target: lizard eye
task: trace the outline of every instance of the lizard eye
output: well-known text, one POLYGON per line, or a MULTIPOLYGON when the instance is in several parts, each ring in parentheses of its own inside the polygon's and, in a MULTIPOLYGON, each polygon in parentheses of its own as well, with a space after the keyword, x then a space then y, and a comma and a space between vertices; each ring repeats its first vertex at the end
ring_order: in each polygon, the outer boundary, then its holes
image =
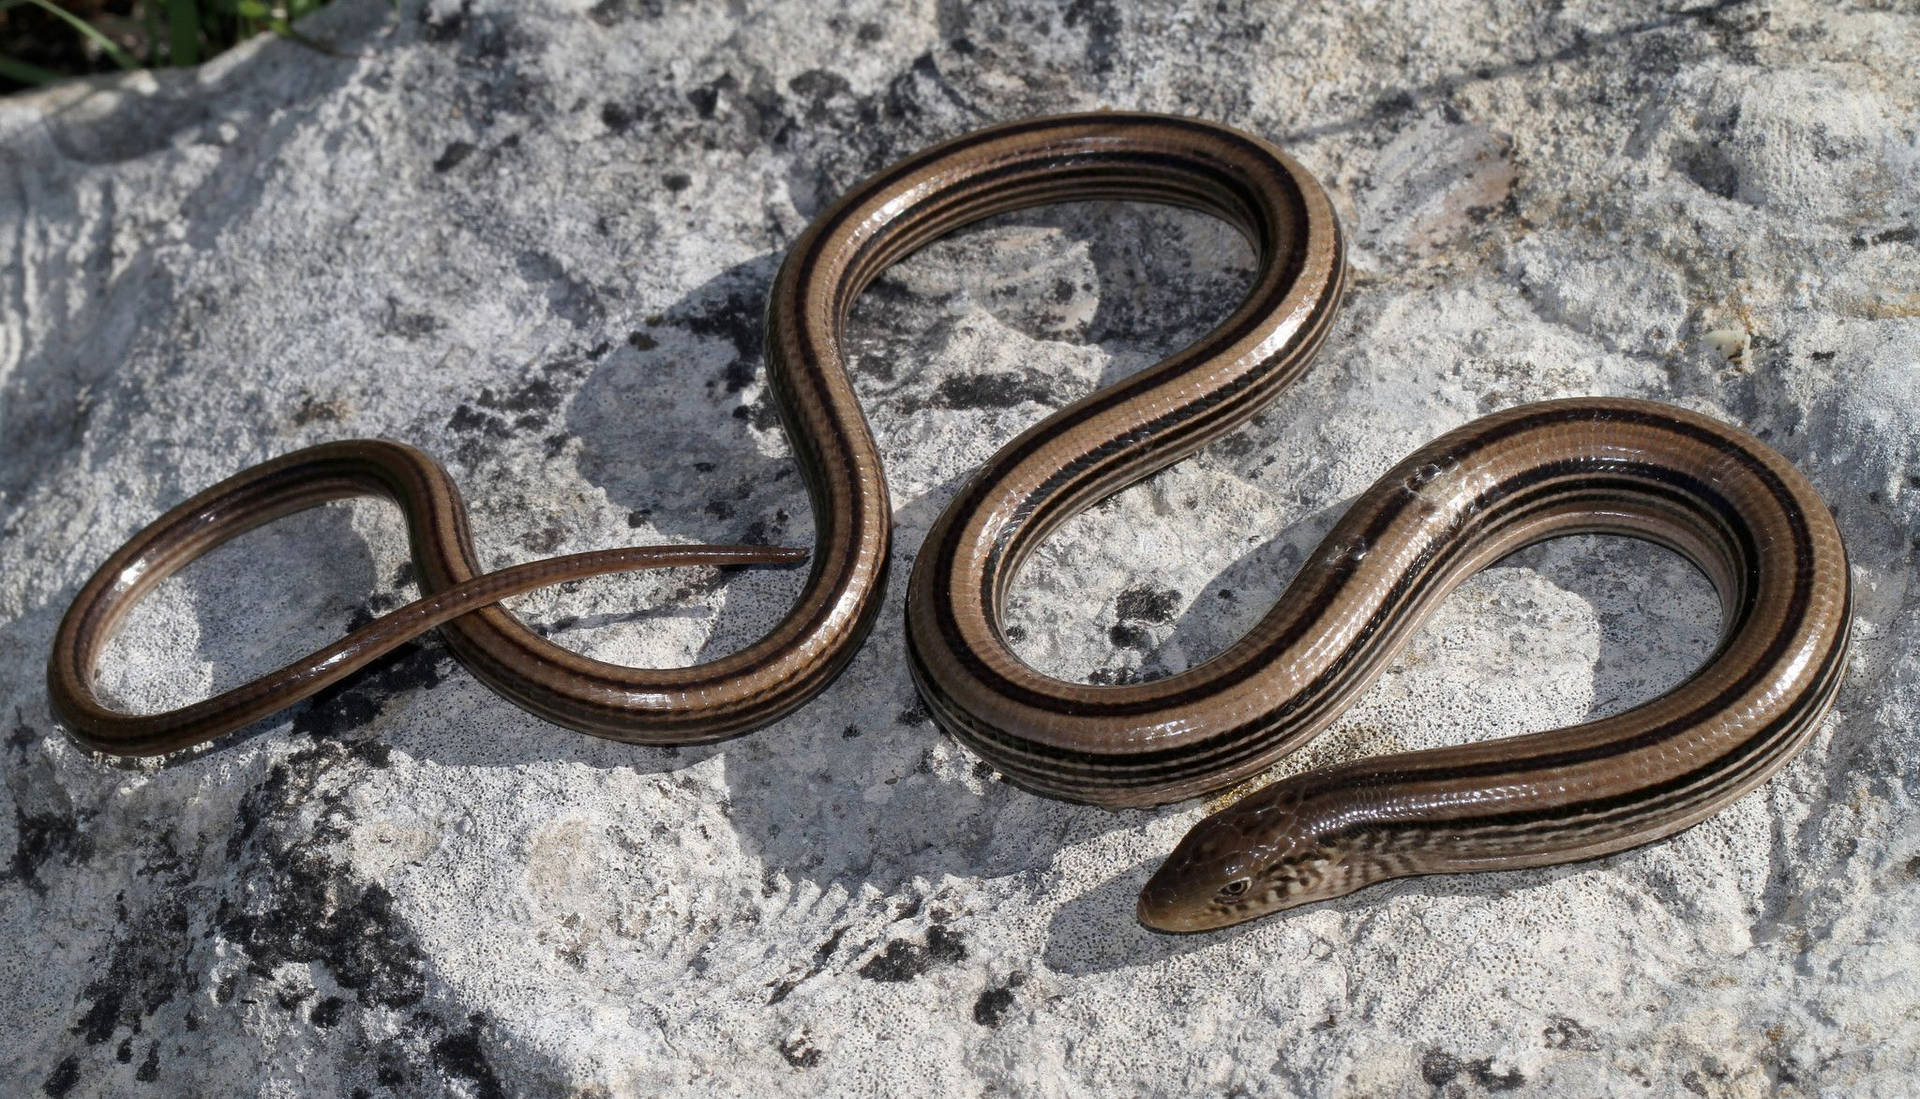
POLYGON ((1236 898, 1244 894, 1250 886, 1251 882, 1250 878, 1242 877, 1231 881, 1221 888, 1220 895, 1229 898, 1236 898))

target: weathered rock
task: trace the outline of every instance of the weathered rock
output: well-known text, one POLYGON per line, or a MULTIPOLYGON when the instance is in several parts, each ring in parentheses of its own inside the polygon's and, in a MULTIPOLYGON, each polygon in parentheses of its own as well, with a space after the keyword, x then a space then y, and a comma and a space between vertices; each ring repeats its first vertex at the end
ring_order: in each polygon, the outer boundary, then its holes
MULTIPOLYGON (((1274 10, 1258 4, 864 5, 831 17, 803 5, 387 3, 343 0, 306 25, 335 55, 264 39, 194 71, 105 79, 0 103, 0 696, 5 724, 0 893, 0 1091, 10 1094, 612 1095, 782 1093, 1906 1094, 1920 1071, 1920 605, 1914 597, 1920 490, 1920 19, 1793 0, 1647 15, 1635 6, 1274 10), (1102 104, 1205 114, 1279 139, 1326 180, 1354 232, 1355 291, 1320 363, 1266 415, 1181 465, 1074 520, 1026 570, 1012 627, 1030 661, 1065 677, 1108 682, 1190 666, 1250 625, 1344 502, 1415 444, 1482 412, 1552 395, 1631 394, 1673 401, 1749 426, 1801 464, 1836 508, 1856 562, 1856 661, 1829 729, 1770 785, 1674 841, 1577 867, 1401 883, 1217 935, 1158 938, 1133 923, 1132 892, 1203 806, 1120 814, 1031 797, 996 780, 928 721, 901 661, 898 596, 845 678, 792 719, 724 746, 674 752, 617 745, 546 726, 487 693, 433 641, 239 739, 155 764, 121 764, 76 750, 49 714, 40 677, 53 624, 92 567, 159 510, 244 465, 325 438, 384 434, 441 455, 465 487, 488 561, 655 540, 808 542, 811 517, 759 372, 761 298, 784 247, 831 196, 890 159, 989 121, 1102 104)), ((939 244, 883 278, 854 314, 859 380, 898 502, 897 577, 964 471, 1045 411, 1182 345, 1226 312, 1250 260, 1229 229, 1194 214, 1078 206, 1019 215, 939 244)), ((1627 707, 1682 679, 1714 643, 1708 586, 1667 553, 1610 539, 1550 544, 1490 571, 1454 596, 1377 688, 1292 766, 1561 725, 1627 707)), ((319 644, 409 591, 395 516, 371 503, 312 512, 250 536, 163 587, 108 654, 105 681, 126 705, 176 704, 319 644)), ((795 575, 622 577, 516 600, 517 611, 575 647, 633 664, 687 663, 739 647, 784 610, 795 575)))

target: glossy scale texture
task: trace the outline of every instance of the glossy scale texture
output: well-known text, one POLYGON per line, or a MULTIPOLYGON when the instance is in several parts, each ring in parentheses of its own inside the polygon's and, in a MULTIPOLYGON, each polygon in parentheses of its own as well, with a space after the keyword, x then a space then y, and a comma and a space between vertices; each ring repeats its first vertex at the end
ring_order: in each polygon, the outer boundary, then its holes
POLYGON ((917 557, 907 598, 908 661, 917 686, 941 725, 1021 785, 1049 795, 1116 806, 1156 804, 1218 789, 1257 772, 1322 729, 1371 682, 1443 596, 1470 574, 1530 542, 1569 532, 1627 533, 1676 548, 1712 578, 1727 614, 1724 641, 1705 667, 1671 692, 1617 717, 1531 736, 1349 763, 1281 781, 1198 825, 1146 887, 1138 911, 1150 927, 1193 931, 1344 893, 1393 876, 1567 862, 1657 839, 1694 823, 1777 772, 1817 728, 1844 671, 1850 592, 1845 552, 1830 516, 1805 478, 1759 440, 1700 415, 1643 401, 1584 399, 1518 407, 1465 426, 1410 456, 1358 500, 1262 621, 1216 658, 1160 682, 1104 687, 1060 682, 1024 665, 1000 628, 1006 592, 1032 548, 1079 510, 1179 459, 1254 415, 1303 372, 1332 325, 1346 279, 1342 231, 1323 190, 1297 163, 1265 141, 1216 124, 1167 116, 1104 112, 1021 121, 969 134, 898 162, 844 195, 794 242, 768 298, 768 379, 811 496, 816 530, 809 576, 794 607, 767 635, 736 653, 685 669, 640 669, 593 660, 548 643, 494 603, 509 594, 596 573, 651 567, 793 563, 808 555, 771 546, 645 547, 577 554, 480 574, 459 493, 436 462, 409 446, 365 439, 313 447, 243 472, 166 513, 112 556, 74 599, 49 655, 49 696, 82 744, 118 754, 157 754, 208 740, 306 696, 436 626, 462 662, 507 699, 558 724, 621 740, 671 745, 723 738, 778 720, 833 682, 872 626, 885 579, 892 517, 881 462, 848 376, 841 336, 853 300, 888 265, 955 228, 1013 209, 1067 200, 1130 199, 1194 207, 1234 224, 1255 249, 1258 271, 1244 300, 1201 341, 1046 418, 1001 449, 955 495, 917 557), (99 703, 90 680, 101 649, 129 608, 156 583, 217 544, 284 514, 355 493, 385 495, 405 511, 424 597, 312 655, 213 699, 159 715, 125 715, 99 703))

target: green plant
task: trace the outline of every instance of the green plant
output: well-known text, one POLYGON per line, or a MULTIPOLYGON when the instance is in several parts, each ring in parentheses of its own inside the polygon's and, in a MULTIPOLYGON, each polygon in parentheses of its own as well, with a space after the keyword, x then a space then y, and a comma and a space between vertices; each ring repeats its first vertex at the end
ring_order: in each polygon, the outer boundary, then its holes
POLYGON ((107 0, 0 0, 0 82, 22 85, 40 85, 113 66, 125 70, 166 65, 190 66, 257 34, 269 31, 315 47, 291 27, 294 21, 322 6, 323 0, 107 0))

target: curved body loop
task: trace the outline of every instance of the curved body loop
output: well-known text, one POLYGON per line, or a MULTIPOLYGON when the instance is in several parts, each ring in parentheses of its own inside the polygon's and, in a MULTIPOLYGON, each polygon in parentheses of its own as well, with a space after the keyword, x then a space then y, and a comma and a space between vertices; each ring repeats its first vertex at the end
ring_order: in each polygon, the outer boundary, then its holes
POLYGON ((817 531, 802 595, 767 635, 729 656, 683 669, 609 665, 550 644, 494 603, 508 594, 593 573, 648 567, 793 563, 807 554, 763 546, 686 546, 597 551, 481 573, 458 492, 438 465, 413 448, 373 440, 326 444, 249 469, 168 512, 112 556, 81 591, 60 626, 49 662, 49 697, 83 744, 121 754, 156 754, 204 741, 299 699, 435 626, 474 674, 521 707, 564 726, 628 741, 672 745, 727 737, 778 720, 826 687, 850 660, 879 609, 890 547, 890 505, 880 458, 849 379, 842 332, 854 300, 886 266, 956 228, 1002 212, 1061 200, 1132 199, 1198 208, 1232 223, 1254 248, 1257 272, 1243 301, 1199 342, 1052 415, 1008 443, 966 482, 934 524, 915 562, 907 597, 908 665, 939 724, 1019 784, 1045 794, 1111 806, 1152 805, 1218 789, 1258 772, 1323 728, 1363 691, 1447 592, 1478 569, 1533 541, 1570 532, 1622 532, 1673 547, 1710 576, 1727 612, 1724 640, 1703 668, 1665 695, 1615 717, 1524 737, 1358 761, 1287 778, 1200 823, 1147 885, 1138 912, 1151 927, 1192 931, 1342 894, 1391 876, 1560 863, 1672 835, 1768 779, 1806 743, 1831 703, 1845 668, 1851 583, 1837 526, 1805 476, 1754 436, 1695 413, 1642 401, 1593 398, 1521 406, 1471 423, 1420 449, 1360 496, 1277 603, 1246 636, 1209 661, 1160 681, 1106 687, 1067 683, 1028 668, 1008 646, 1001 623, 1008 588, 1037 544, 1079 510, 1181 458, 1257 413, 1303 371, 1330 330, 1346 280, 1342 229, 1321 186, 1281 150, 1212 122, 1101 111, 1018 122, 966 135, 903 160, 845 194, 794 242, 768 298, 768 379, 810 494, 817 531), (388 496, 405 511, 424 597, 317 653, 209 701, 155 716, 117 713, 94 697, 92 665, 128 608, 157 581, 238 532, 321 501, 362 492, 388 496))

